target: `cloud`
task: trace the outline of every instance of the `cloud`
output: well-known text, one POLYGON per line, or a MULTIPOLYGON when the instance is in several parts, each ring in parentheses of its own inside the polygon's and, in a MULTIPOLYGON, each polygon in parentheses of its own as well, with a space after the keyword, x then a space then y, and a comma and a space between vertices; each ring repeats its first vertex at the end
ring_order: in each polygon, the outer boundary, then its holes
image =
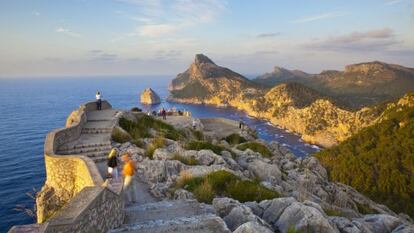
POLYGON ((109 53, 107 53, 102 50, 94 49, 96 50, 90 50, 88 54, 88 57, 89 55, 91 61, 108 62, 112 62, 117 60, 118 59, 118 55, 109 53))
POLYGON ((402 2, 404 0, 390 0, 386 1, 385 5, 392 6, 390 5, 395 5, 402 2))
POLYGON ((384 28, 380 29, 366 31, 357 31, 347 34, 338 36, 330 37, 326 39, 321 40, 319 39, 305 45, 304 47, 312 49, 320 50, 341 51, 352 51, 356 52, 367 51, 377 51, 390 49, 392 46, 402 43, 396 39, 393 30, 389 28, 384 28))
POLYGON ((169 1, 153 0, 117 0, 115 1, 126 3, 136 7, 131 9, 139 12, 135 14, 126 13, 122 11, 117 11, 115 12, 137 23, 137 27, 133 32, 111 41, 118 41, 129 36, 155 37, 159 37, 170 34, 202 24, 214 21, 226 8, 227 4, 227 0, 173 0, 169 1))
POLYGON ((33 11, 32 14, 36 16, 40 16, 41 15, 40 12, 37 11, 33 11))
POLYGON ((212 21, 226 9, 227 2, 224 0, 174 0, 176 1, 172 4, 172 8, 177 12, 178 17, 184 18, 187 20, 196 21, 200 23, 204 23, 212 21))
POLYGON ((165 24, 154 24, 150 25, 145 25, 137 29, 138 33, 140 36, 149 37, 157 37, 174 32, 178 29, 178 27, 173 25, 165 24))
POLYGON ((277 32, 273 33, 262 33, 257 35, 256 37, 259 38, 268 38, 277 37, 281 35, 281 34, 280 32, 277 32))
POLYGON ((296 24, 312 22, 315 21, 325 19, 337 17, 345 15, 345 13, 340 11, 331 11, 333 12, 329 12, 317 15, 311 16, 309 16, 301 18, 291 21, 291 22, 296 24))
POLYGON ((60 27, 56 29, 56 32, 64 34, 71 37, 80 37, 82 36, 78 33, 72 32, 71 30, 61 27, 60 27))

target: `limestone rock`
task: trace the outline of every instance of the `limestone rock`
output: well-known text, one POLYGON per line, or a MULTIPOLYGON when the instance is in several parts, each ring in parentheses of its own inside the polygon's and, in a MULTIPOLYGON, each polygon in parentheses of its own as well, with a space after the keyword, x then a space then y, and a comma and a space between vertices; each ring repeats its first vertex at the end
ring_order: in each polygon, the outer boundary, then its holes
POLYGON ((258 222, 254 221, 249 221, 239 226, 233 233, 273 233, 273 231, 267 227, 263 225, 258 222))
POLYGON ((161 100, 159 96, 155 91, 150 88, 147 88, 142 92, 140 96, 140 100, 142 104, 157 104, 161 103, 161 100))

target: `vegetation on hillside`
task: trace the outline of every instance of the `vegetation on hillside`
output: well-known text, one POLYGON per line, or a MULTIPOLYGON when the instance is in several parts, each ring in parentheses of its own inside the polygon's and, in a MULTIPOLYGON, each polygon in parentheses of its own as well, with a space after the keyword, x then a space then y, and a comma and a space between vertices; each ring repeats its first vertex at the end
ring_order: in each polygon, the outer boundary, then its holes
POLYGON ((150 129, 154 129, 159 135, 172 140, 178 140, 183 137, 183 133, 176 129, 172 126, 162 121, 146 115, 141 115, 137 122, 132 121, 122 117, 119 121, 119 125, 130 134, 133 139, 147 138, 152 137, 151 132, 150 134, 150 129))
POLYGON ((226 150, 224 147, 212 144, 212 143, 205 141, 191 141, 188 143, 187 144, 185 149, 190 150, 197 150, 197 151, 205 149, 206 150, 211 150, 215 153, 219 155, 221 154, 221 151, 226 150))
POLYGON ((247 180, 242 180, 232 173, 225 171, 215 171, 203 177, 193 177, 189 174, 181 174, 180 178, 177 183, 176 188, 183 188, 193 193, 197 200, 201 202, 211 203, 215 196, 226 196, 237 200, 241 202, 254 201, 260 202, 259 201, 281 197, 278 193, 262 186, 258 182, 247 180))
POLYGON ((331 179, 351 186, 378 202, 385 204, 393 210, 397 212, 404 212, 414 218, 414 107, 396 105, 384 112, 383 120, 381 122, 362 130, 357 134, 347 140, 332 148, 324 150, 316 154, 316 155, 327 169, 331 179))
POLYGON ((234 145, 247 142, 247 140, 239 134, 235 133, 232 134, 227 136, 228 137, 222 138, 230 144, 234 145))
POLYGON ((237 149, 242 150, 251 149, 252 151, 260 153, 263 157, 271 157, 272 155, 269 149, 264 145, 260 143, 256 142, 247 142, 242 144, 238 146, 237 145, 237 149))

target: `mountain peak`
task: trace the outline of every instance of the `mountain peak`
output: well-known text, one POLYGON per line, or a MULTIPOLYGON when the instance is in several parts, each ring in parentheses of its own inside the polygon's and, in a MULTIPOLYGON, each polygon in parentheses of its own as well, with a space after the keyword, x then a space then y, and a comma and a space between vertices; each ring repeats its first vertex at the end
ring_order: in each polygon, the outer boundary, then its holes
POLYGON ((204 63, 215 64, 212 60, 203 54, 196 54, 194 62, 196 64, 202 64, 204 63))

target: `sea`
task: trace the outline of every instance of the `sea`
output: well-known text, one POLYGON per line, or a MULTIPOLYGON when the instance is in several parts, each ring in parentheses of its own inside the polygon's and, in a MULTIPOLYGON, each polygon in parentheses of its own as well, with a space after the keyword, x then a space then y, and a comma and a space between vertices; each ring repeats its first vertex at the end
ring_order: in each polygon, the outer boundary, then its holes
POLYGON ((264 120, 250 117, 243 112, 232 108, 220 108, 212 106, 170 103, 165 100, 168 95, 168 84, 174 76, 129 76, 125 77, 105 76, 103 77, 62 77, 0 78, 0 232, 6 232, 14 225, 35 223, 35 219, 29 214, 33 210, 35 193, 40 190, 45 180, 45 172, 43 152, 45 135, 51 130, 64 127, 67 116, 82 103, 94 100, 96 91, 102 92, 102 98, 108 100, 114 108, 127 109, 138 107, 146 111, 150 111, 161 108, 169 109, 173 107, 191 112, 193 116, 198 118, 221 117, 237 120, 241 119, 257 131, 259 138, 269 141, 278 141, 292 151, 296 156, 303 157, 320 150, 317 146, 308 144, 301 140, 300 136, 282 129, 264 120), (162 103, 151 107, 143 106, 139 103, 139 93, 149 86, 162 97, 162 103))

